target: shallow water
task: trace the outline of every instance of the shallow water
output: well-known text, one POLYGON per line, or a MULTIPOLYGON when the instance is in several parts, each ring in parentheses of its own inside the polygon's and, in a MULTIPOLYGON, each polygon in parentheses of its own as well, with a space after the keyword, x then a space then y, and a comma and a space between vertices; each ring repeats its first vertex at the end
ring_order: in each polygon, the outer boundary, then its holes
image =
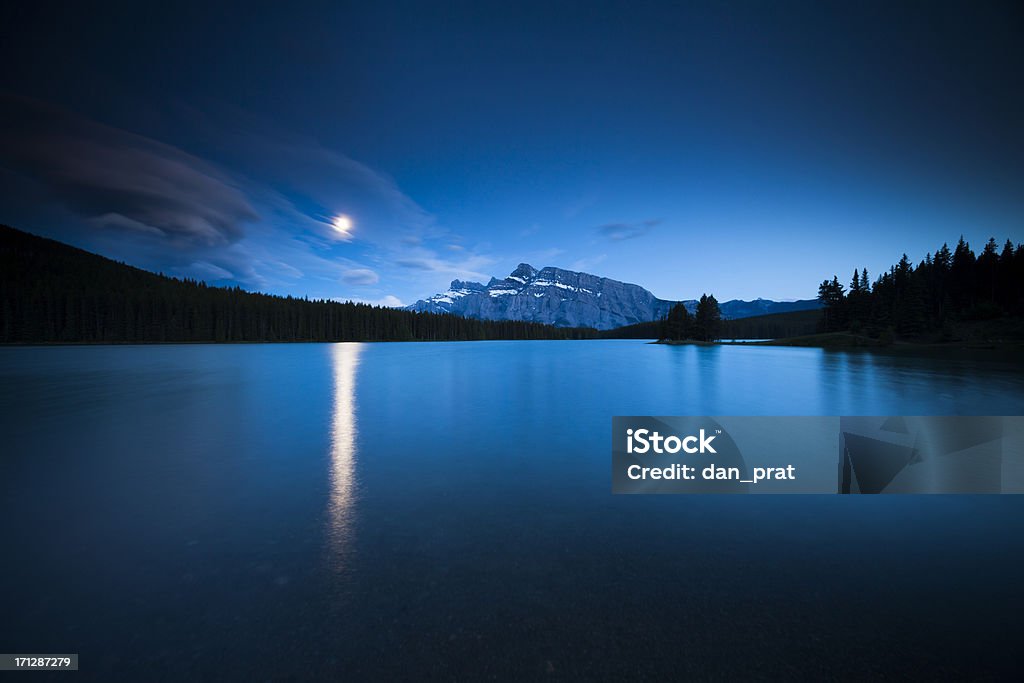
POLYGON ((609 425, 612 415, 1024 414, 1024 374, 1018 364, 977 356, 927 358, 798 348, 659 346, 630 341, 0 348, 0 412, 4 434, 0 471, 0 527, 5 545, 0 580, 4 600, 0 652, 79 652, 85 679, 279 678, 395 676, 421 678, 803 675, 822 677, 947 674, 960 670, 993 675, 1014 663, 1022 601, 1018 578, 1024 553, 1024 496, 611 496, 609 425))

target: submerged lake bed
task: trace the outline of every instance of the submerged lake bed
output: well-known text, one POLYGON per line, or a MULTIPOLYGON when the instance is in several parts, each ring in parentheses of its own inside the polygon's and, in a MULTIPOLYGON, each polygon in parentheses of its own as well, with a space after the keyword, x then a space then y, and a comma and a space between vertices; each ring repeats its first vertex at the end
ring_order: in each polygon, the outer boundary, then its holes
POLYGON ((0 348, 0 415, 4 415, 0 525, 8 548, 0 579, 7 603, 0 638, 9 652, 78 652, 86 678, 397 676, 423 678, 786 675, 940 675, 966 669, 993 676, 1015 662, 1014 626, 1024 605, 1015 588, 1024 551, 1024 497, 1012 496, 612 496, 610 481, 610 419, 618 415, 1024 415, 1024 371, 1018 363, 981 352, 940 358, 810 348, 654 345, 635 340, 578 341, 17 347, 0 348))

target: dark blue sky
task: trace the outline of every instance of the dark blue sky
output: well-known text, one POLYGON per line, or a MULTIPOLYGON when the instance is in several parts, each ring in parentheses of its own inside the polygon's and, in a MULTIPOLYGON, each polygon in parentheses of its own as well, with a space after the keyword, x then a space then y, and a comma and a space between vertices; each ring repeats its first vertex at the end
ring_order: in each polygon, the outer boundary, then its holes
POLYGON ((915 260, 962 233, 977 247, 990 236, 1024 241, 1024 18, 1020 3, 694 3, 681 8, 662 3, 278 3, 267 5, 205 3, 148 7, 146 3, 61 8, 36 4, 4 10, 0 39, 0 220, 151 269, 277 293, 407 303, 445 288, 449 280, 503 276, 521 261, 579 269, 644 285, 663 298, 692 298, 707 290, 721 298, 812 298, 821 279, 866 266, 873 275, 906 252, 915 260), (340 213, 351 217, 354 226, 344 234, 331 225, 340 213))

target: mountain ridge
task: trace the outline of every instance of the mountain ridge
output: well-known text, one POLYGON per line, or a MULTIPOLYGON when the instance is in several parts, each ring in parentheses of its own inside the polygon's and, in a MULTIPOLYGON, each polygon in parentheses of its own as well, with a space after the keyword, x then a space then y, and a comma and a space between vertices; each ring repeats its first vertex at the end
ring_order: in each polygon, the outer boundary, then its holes
MULTIPOLYGON (((539 270, 527 263, 521 263, 502 280, 493 276, 487 284, 456 279, 451 282, 449 289, 407 306, 407 310, 436 313, 449 313, 485 320, 511 320, 537 322, 563 327, 590 327, 603 330, 661 319, 678 302, 659 298, 641 286, 587 273, 546 266, 539 270)), ((723 318, 728 319, 819 308, 818 300, 803 300, 780 302, 760 298, 751 301, 731 300, 720 304, 723 318)), ((691 312, 695 311, 697 300, 682 301, 691 312)))

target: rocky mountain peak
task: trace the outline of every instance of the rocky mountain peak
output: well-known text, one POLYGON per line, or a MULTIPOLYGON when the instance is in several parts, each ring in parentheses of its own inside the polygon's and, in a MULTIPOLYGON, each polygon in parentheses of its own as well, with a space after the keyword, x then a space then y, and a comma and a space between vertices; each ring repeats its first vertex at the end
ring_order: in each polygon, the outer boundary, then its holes
POLYGON ((514 271, 510 274, 508 279, 517 279, 526 282, 534 278, 539 272, 529 264, 525 263, 520 263, 514 271))
MULTIPOLYGON (((520 263, 510 275, 502 279, 492 277, 486 285, 476 282, 453 280, 449 290, 407 306, 409 310, 439 313, 449 313, 485 320, 516 320, 545 323, 558 326, 593 327, 601 330, 661 319, 676 302, 659 299, 641 286, 579 272, 548 266, 538 270, 526 263, 520 263)), ((778 312, 815 308, 821 305, 815 300, 781 303, 763 299, 748 302, 736 300, 720 303, 723 318, 739 318, 778 312)), ((683 302, 691 312, 696 308, 696 299, 683 302)))

